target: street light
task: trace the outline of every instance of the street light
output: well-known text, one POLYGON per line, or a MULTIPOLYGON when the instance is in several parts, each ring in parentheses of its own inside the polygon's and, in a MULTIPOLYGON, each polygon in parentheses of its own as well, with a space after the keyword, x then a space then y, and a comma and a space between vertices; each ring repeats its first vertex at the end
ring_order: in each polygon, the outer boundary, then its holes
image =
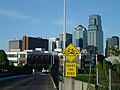
MULTIPOLYGON (((67 48, 66 47, 66 0, 64 0, 64 14, 63 27, 64 31, 63 29, 63 49, 67 48)), ((65 56, 63 56, 63 77, 65 77, 65 66, 66 60, 65 56)))

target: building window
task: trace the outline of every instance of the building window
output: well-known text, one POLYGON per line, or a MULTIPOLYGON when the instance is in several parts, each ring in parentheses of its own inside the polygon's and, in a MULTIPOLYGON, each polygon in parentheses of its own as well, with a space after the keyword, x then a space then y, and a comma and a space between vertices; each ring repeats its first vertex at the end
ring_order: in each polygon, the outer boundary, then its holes
POLYGON ((24 54, 20 54, 20 58, 25 58, 27 56, 24 54))
POLYGON ((17 57, 19 55, 15 54, 7 54, 7 57, 17 57))

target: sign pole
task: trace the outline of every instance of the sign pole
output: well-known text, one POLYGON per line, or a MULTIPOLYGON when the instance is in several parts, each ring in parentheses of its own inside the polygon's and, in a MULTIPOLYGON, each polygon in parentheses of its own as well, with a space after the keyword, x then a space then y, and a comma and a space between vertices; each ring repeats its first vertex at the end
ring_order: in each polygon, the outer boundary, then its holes
POLYGON ((70 81, 69 90, 71 90, 72 81, 70 76, 70 81))
MULTIPOLYGON (((72 62, 80 53, 80 52, 76 47, 71 44, 70 44, 61 52, 70 62, 65 63, 67 62, 63 63, 65 64, 64 70, 65 69, 64 75, 67 77, 70 77, 70 79, 69 90, 72 90, 72 86, 71 88, 72 84, 71 77, 77 77, 76 76, 76 63, 74 63, 72 62)), ((67 90, 65 88, 66 78, 64 78, 64 90, 67 90)))

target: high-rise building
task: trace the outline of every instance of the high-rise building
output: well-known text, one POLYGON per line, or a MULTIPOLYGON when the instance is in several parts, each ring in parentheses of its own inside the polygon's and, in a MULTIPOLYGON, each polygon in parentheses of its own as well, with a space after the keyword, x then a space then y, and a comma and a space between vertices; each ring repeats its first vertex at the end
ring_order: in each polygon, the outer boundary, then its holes
POLYGON ((103 34, 101 22, 101 16, 94 14, 95 15, 90 15, 89 18, 88 32, 88 45, 97 47, 98 49, 98 54, 103 54, 103 34))
MULTIPOLYGON (((68 46, 71 42, 72 44, 72 34, 66 33, 66 46, 68 46)), ((60 48, 63 49, 63 40, 64 42, 63 38, 63 34, 62 32, 59 36, 60 40, 60 48)))
POLYGON ((73 32, 73 45, 77 47, 78 48, 83 49, 81 48, 87 47, 87 32, 86 27, 85 29, 82 25, 78 25, 73 32))
POLYGON ((119 37, 117 36, 112 36, 111 38, 107 38, 106 43, 105 56, 107 57, 111 56, 110 49, 111 46, 113 46, 119 49, 119 37))
POLYGON ((9 51, 21 51, 22 49, 22 40, 10 40, 9 43, 9 51))
POLYGON ((22 41, 23 41, 22 46, 22 50, 35 50, 35 48, 41 48, 48 51, 48 39, 44 39, 39 37, 38 38, 32 37, 23 36, 22 41))
POLYGON ((60 43, 59 38, 50 38, 49 41, 49 51, 54 51, 54 49, 59 49, 60 47, 60 43))

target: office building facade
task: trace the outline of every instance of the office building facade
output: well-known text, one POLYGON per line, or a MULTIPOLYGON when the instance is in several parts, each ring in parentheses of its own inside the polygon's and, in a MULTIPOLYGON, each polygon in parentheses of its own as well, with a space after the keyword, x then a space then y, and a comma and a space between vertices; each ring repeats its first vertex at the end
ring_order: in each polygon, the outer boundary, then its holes
POLYGON ((35 50, 35 48, 41 48, 47 51, 48 51, 48 39, 44 39, 39 37, 38 38, 32 37, 23 36, 22 41, 23 42, 22 45, 22 50, 35 50))
POLYGON ((86 68, 95 67, 96 65, 96 54, 91 54, 87 53, 89 54, 82 54, 81 59, 81 68, 86 68))
POLYGON ((15 51, 21 51, 22 49, 22 40, 10 40, 9 43, 9 50, 10 52, 15 51))
POLYGON ((26 63, 28 67, 35 68, 41 68, 48 67, 48 65, 50 65, 51 60, 51 56, 52 54, 51 53, 47 53, 42 51, 36 50, 23 50, 25 51, 15 52, 6 52, 8 60, 12 62, 13 62, 13 63, 16 67, 21 61, 23 65, 26 65, 26 63))
POLYGON ((81 48, 87 47, 87 32, 86 27, 85 29, 82 25, 78 25, 73 32, 73 45, 78 48, 83 49, 81 48))
POLYGON ((54 51, 56 49, 60 49, 60 43, 59 38, 50 38, 49 41, 49 51, 54 51))
POLYGON ((88 32, 88 45, 90 46, 94 46, 98 48, 98 52, 96 53, 101 54, 103 54, 103 34, 101 22, 101 16, 94 14, 95 15, 90 15, 89 18, 88 32))
MULTIPOLYGON (((66 33, 66 48, 71 42, 72 44, 72 34, 66 33)), ((60 42, 60 48, 63 49, 63 40, 64 42, 63 38, 63 34, 62 32, 59 36, 60 42)))
POLYGON ((110 47, 113 46, 119 49, 119 37, 117 36, 112 36, 111 38, 107 38, 106 43, 105 56, 108 57, 112 55, 110 52, 110 47))

